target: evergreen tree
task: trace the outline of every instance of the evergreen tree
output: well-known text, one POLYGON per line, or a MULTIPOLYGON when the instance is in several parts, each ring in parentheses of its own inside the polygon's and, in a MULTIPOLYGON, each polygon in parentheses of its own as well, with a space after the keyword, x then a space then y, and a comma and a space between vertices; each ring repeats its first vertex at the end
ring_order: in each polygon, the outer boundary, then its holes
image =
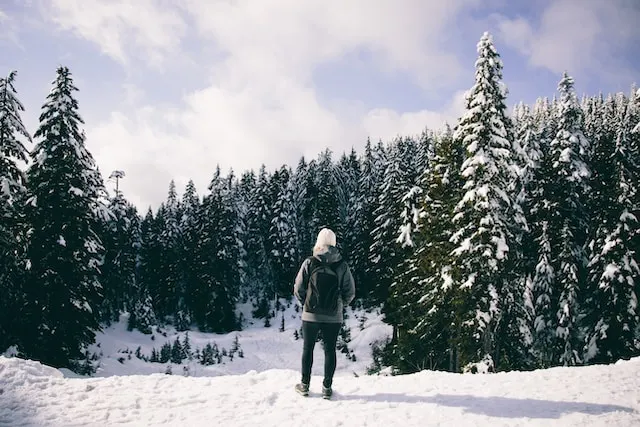
POLYGON ((380 145, 376 148, 372 146, 370 140, 367 140, 362 161, 362 171, 359 182, 359 195, 357 201, 357 222, 354 227, 357 234, 356 243, 351 254, 352 259, 354 280, 357 284, 356 291, 356 296, 364 300, 367 305, 373 305, 372 296, 373 289, 376 279, 370 255, 370 251, 374 242, 372 233, 375 227, 376 211, 384 171, 386 164, 384 148, 380 145))
POLYGON ((127 202, 121 192, 117 191, 115 197, 111 199, 109 207, 113 218, 108 222, 102 239, 105 247, 105 259, 101 270, 103 275, 101 282, 104 289, 104 298, 101 310, 102 320, 108 322, 117 321, 121 312, 126 311, 130 306, 129 296, 135 287, 137 258, 137 254, 140 243, 138 214, 135 208, 127 202))
POLYGON ((399 139, 392 145, 389 159, 379 194, 378 204, 375 211, 376 216, 369 256, 372 264, 372 271, 376 279, 371 297, 376 304, 383 304, 388 297, 389 287, 394 279, 397 271, 397 267, 407 253, 397 241, 402 224, 403 198, 416 185, 418 174, 415 166, 416 150, 416 144, 411 138, 399 139))
POLYGON ((359 243, 361 222, 360 219, 361 210, 360 199, 360 189, 359 185, 362 173, 360 161, 354 149, 352 149, 349 155, 343 155, 338 166, 339 170, 340 184, 343 189, 344 197, 344 201, 340 215, 344 230, 341 246, 343 254, 350 264, 350 267, 353 273, 357 269, 361 269, 361 260, 356 257, 357 248, 359 243))
POLYGON ((199 216, 201 213, 200 201, 193 181, 189 180, 183 196, 180 222, 181 238, 179 248, 179 255, 181 279, 178 294, 179 298, 178 305, 177 321, 181 324, 182 328, 188 326, 191 322, 193 308, 196 303, 194 299, 199 284, 197 278, 198 265, 194 256, 197 252, 198 248, 199 222, 199 216))
POLYGON ((391 289, 390 303, 396 310, 394 317, 398 325, 398 335, 387 350, 385 363, 391 363, 401 372, 413 372, 427 368, 458 371, 455 337, 452 327, 456 310, 455 289, 453 285, 455 273, 451 268, 450 255, 455 246, 449 241, 453 233, 452 222, 454 208, 461 195, 462 181, 460 170, 464 157, 464 147, 458 143, 454 144, 451 129, 447 127, 445 131, 435 137, 435 150, 432 160, 432 167, 424 174, 422 185, 425 191, 417 229, 413 240, 413 250, 406 273, 398 278, 391 289))
POLYGON ((550 143, 555 133, 555 126, 552 119, 550 104, 544 99, 539 99, 534 110, 534 133, 531 137, 530 144, 525 145, 529 162, 525 170, 525 197, 524 204, 528 217, 530 231, 524 244, 525 256, 525 274, 531 277, 530 289, 532 304, 531 308, 533 341, 532 352, 539 366, 547 367, 554 365, 556 320, 556 309, 559 297, 555 284, 555 274, 550 236, 550 219, 553 214, 551 206, 553 177, 552 172, 552 161, 549 151, 550 143))
POLYGON ((21 260, 23 249, 21 226, 16 201, 23 198, 25 191, 25 177, 17 162, 26 162, 28 153, 22 142, 17 138, 21 136, 31 142, 31 138, 22 122, 20 113, 24 111, 24 107, 18 99, 14 84, 17 72, 13 71, 5 78, 0 78, 0 238, 0 304, 0 352, 4 351, 8 346, 15 343, 17 327, 14 323, 18 317, 16 310, 20 303, 20 287, 23 268, 21 260))
POLYGON ((158 241, 158 228, 150 207, 140 225, 140 241, 136 269, 135 289, 131 292, 132 296, 131 308, 128 326, 130 330, 136 328, 144 333, 151 333, 151 326, 157 324, 157 320, 153 295, 157 293, 157 285, 159 282, 159 274, 158 261, 160 257, 160 245, 158 241))
POLYGON ((605 104, 606 124, 607 128, 600 139, 595 142, 591 186, 594 212, 592 217, 597 219, 594 239, 588 244, 592 254, 589 265, 589 275, 584 310, 586 314, 583 323, 586 328, 585 347, 585 362, 611 363, 622 358, 627 358, 640 354, 634 335, 638 327, 637 284, 640 278, 637 256, 632 247, 632 237, 638 230, 637 218, 633 214, 634 171, 630 168, 628 132, 631 127, 623 122, 628 117, 626 100, 618 98, 617 102, 609 96, 605 104))
POLYGON ((279 297, 289 297, 291 293, 291 282, 297 271, 299 256, 297 252, 296 217, 295 207, 293 203, 293 188, 291 184, 291 171, 284 166, 273 175, 270 183, 272 187, 272 195, 274 202, 272 213, 271 225, 269 231, 269 239, 271 250, 270 255, 276 292, 279 297))
POLYGON ((238 261, 240 277, 240 290, 239 301, 246 303, 250 296, 255 295, 255 276, 252 263, 254 254, 250 250, 253 237, 250 232, 249 228, 252 223, 253 218, 251 210, 253 197, 255 192, 256 183, 255 172, 252 170, 243 173, 238 184, 235 188, 234 196, 238 223, 239 255, 238 261))
POLYGON ((522 307, 522 293, 518 286, 521 282, 515 277, 514 264, 517 259, 519 232, 526 223, 515 196, 510 190, 516 175, 511 121, 506 115, 506 90, 502 82, 502 63, 489 34, 485 33, 478 44, 478 59, 476 63, 475 83, 467 97, 466 111, 454 133, 454 142, 466 146, 467 156, 461 168, 465 193, 455 208, 453 222, 459 229, 450 238, 455 245, 453 264, 460 273, 459 290, 462 306, 457 323, 461 364, 479 361, 489 355, 496 365, 503 362, 506 368, 513 363, 511 351, 522 339, 517 323, 518 313, 522 307))
POLYGON ((268 301, 274 297, 275 293, 273 271, 270 254, 272 248, 269 239, 269 231, 272 219, 271 208, 273 204, 272 195, 270 189, 270 178, 263 164, 259 172, 254 190, 249 203, 249 210, 251 214, 247 219, 247 238, 246 246, 248 271, 251 284, 251 296, 255 298, 254 305, 257 310, 253 313, 259 318, 269 316, 269 310, 263 310, 269 305, 268 301))
POLYGON ((161 206, 157 218, 160 232, 158 237, 161 251, 159 262, 160 274, 158 286, 157 314, 164 317, 171 316, 178 330, 185 330, 189 323, 188 313, 182 312, 178 315, 178 302, 185 297, 179 293, 183 287, 180 254, 179 242, 181 241, 180 216, 180 207, 174 181, 171 180, 169 188, 167 201, 161 206))
POLYGON ((203 205, 202 226, 198 244, 198 277, 199 285, 196 297, 197 304, 194 308, 194 316, 201 330, 220 333, 228 332, 237 328, 238 324, 235 314, 235 306, 238 295, 239 273, 237 264, 238 252, 238 245, 235 211, 233 207, 232 194, 229 181, 220 176, 220 170, 218 166, 209 187, 210 194, 204 198, 203 205))
POLYGON ((590 172, 585 160, 588 154, 589 144, 583 133, 582 113, 573 88, 574 80, 565 73, 559 84, 560 99, 556 113, 558 124, 557 132, 550 145, 552 172, 555 178, 551 190, 550 224, 549 231, 552 249, 557 248, 553 256, 556 287, 559 291, 559 301, 556 309, 557 327, 557 355, 556 362, 565 365, 574 365, 580 362, 580 332, 578 327, 579 299, 585 287, 585 278, 586 256, 584 248, 588 234, 588 219, 583 202, 588 193, 588 181, 590 172))
POLYGON ((177 364, 181 364, 184 358, 184 350, 180 341, 179 338, 176 338, 171 348, 171 354, 170 359, 171 363, 177 364))
POLYGON ((99 306, 103 297, 99 270, 103 256, 103 248, 95 230, 98 221, 108 219, 108 211, 102 202, 105 192, 102 180, 91 155, 85 147, 85 137, 78 128, 83 122, 78 112, 78 105, 72 94, 77 91, 68 68, 60 67, 40 117, 40 125, 34 136, 40 139, 31 155, 33 162, 28 171, 27 187, 29 195, 25 209, 30 226, 27 252, 29 269, 25 292, 24 322, 25 332, 20 346, 26 356, 56 367, 71 366, 83 356, 83 348, 95 340, 95 331, 99 329, 99 306))
POLYGON ((191 342, 189 338, 189 332, 187 331, 181 346, 183 353, 182 358, 185 359, 192 360, 193 358, 193 354, 191 346, 191 342))
POLYGON ((314 188, 317 189, 317 195, 314 199, 314 206, 312 219, 310 224, 315 236, 321 228, 328 227, 336 233, 340 242, 342 241, 343 230, 340 213, 344 210, 345 201, 343 189, 342 189, 336 168, 332 160, 332 152, 328 149, 320 154, 317 163, 314 188))
POLYGON ((150 207, 141 225, 141 232, 142 242, 140 254, 140 263, 139 267, 140 281, 143 289, 147 291, 151 299, 154 312, 158 320, 165 321, 166 311, 166 293, 162 286, 163 276, 163 266, 162 257, 163 251, 161 238, 162 228, 164 221, 164 206, 161 204, 155 217, 150 207))
POLYGON ((295 224, 296 230, 296 234, 298 261, 300 264, 303 258, 309 256, 313 245, 313 239, 312 232, 309 228, 309 216, 311 211, 309 207, 312 201, 309 194, 309 184, 313 182, 309 178, 309 166, 303 157, 301 158, 296 169, 291 178, 292 196, 292 202, 296 220, 295 224))

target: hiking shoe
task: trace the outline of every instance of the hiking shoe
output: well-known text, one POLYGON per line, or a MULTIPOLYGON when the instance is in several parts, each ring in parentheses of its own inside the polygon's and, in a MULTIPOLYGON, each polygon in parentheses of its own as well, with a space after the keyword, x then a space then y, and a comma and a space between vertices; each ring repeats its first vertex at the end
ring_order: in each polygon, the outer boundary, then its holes
POLYGON ((332 395, 332 389, 331 387, 327 387, 329 388, 323 386, 322 389, 322 397, 325 399, 330 399, 332 395))
POLYGON ((309 392, 309 386, 308 384, 300 383, 295 386, 295 391, 303 396, 308 396, 309 392))

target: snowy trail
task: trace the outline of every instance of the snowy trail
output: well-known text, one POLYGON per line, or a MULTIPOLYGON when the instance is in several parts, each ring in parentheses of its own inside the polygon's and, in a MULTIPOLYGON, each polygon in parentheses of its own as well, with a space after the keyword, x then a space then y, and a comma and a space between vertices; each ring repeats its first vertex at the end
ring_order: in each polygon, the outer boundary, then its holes
POLYGON ((640 357, 613 365, 572 368, 557 368, 524 373, 519 372, 484 375, 470 375, 430 372, 398 377, 340 376, 335 379, 336 399, 332 402, 319 398, 320 377, 313 377, 311 397, 304 398, 294 393, 293 388, 299 373, 291 370, 275 370, 217 377, 185 377, 159 374, 85 379, 65 378, 59 371, 32 361, 0 357, 0 426, 201 426, 217 425, 236 426, 280 426, 302 424, 306 426, 435 426, 440 425, 463 426, 640 426, 640 357))

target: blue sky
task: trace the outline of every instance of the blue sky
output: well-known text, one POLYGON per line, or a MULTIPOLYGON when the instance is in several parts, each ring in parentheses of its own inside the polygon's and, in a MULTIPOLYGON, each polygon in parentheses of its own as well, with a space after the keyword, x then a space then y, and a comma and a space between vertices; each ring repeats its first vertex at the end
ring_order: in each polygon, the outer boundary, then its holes
POLYGON ((367 138, 388 140, 394 136, 419 133, 425 126, 440 127, 445 120, 452 123, 462 113, 464 92, 472 85, 477 42, 484 31, 490 31, 504 62, 504 76, 511 105, 521 100, 531 104, 539 96, 553 96, 563 70, 574 76, 579 95, 627 91, 640 74, 640 5, 637 0, 458 0, 438 1, 416 0, 206 0, 1 0, 0 5, 0 73, 18 70, 17 89, 26 108, 24 122, 33 133, 57 66, 66 64, 74 74, 88 145, 105 177, 114 169, 123 169, 127 175, 122 184, 125 195, 141 209, 159 204, 166 196, 169 181, 174 178, 180 190, 191 177, 202 194, 217 164, 237 172, 265 164, 272 169, 284 163, 294 165, 301 156, 313 157, 326 146, 339 153, 352 147, 361 150, 367 138))

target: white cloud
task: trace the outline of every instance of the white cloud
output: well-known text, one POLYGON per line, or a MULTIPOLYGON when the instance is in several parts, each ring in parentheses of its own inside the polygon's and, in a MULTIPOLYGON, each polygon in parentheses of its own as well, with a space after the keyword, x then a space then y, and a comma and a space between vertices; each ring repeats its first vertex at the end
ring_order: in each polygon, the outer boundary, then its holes
POLYGON ((330 106, 320 102, 312 77, 316 67, 354 52, 367 51, 373 55, 375 67, 384 72, 399 72, 411 78, 425 90, 437 92, 457 83, 463 68, 451 51, 448 32, 460 24, 460 15, 480 0, 453 0, 446 2, 426 2, 422 0, 403 0, 401 7, 396 0, 351 0, 347 2, 334 0, 203 1, 190 0, 174 3, 158 0, 52 0, 44 6, 59 27, 98 45, 102 51, 128 68, 148 61, 158 65, 166 64, 176 53, 188 51, 195 62, 208 71, 209 79, 169 107, 133 106, 144 98, 135 86, 124 84, 125 106, 114 110, 103 122, 87 127, 88 144, 106 177, 114 169, 124 169, 127 175, 121 184, 124 192, 138 207, 155 206, 165 198, 170 179, 175 178, 178 188, 183 188, 189 178, 193 178, 199 191, 203 193, 217 163, 226 171, 232 166, 237 173, 265 164, 271 169, 283 164, 295 165, 300 156, 314 157, 327 146, 338 154, 353 147, 362 148, 368 135, 374 140, 419 133, 426 126, 437 128, 446 120, 453 122, 462 111, 463 99, 460 93, 441 111, 400 112, 388 109, 355 107, 347 101, 331 100, 330 106), (335 105, 351 105, 347 114, 335 105))
POLYGON ((15 21, 5 12, 0 8, 0 42, 4 41, 8 41, 12 43, 18 43, 16 31, 17 30, 15 21))
POLYGON ((369 111, 363 121, 363 125, 366 130, 368 135, 374 136, 383 140, 389 140, 397 136, 419 135, 426 127, 433 130, 442 129, 444 124, 447 123, 453 126, 459 117, 463 114, 465 107, 465 91, 459 91, 454 96, 449 105, 445 107, 442 111, 434 111, 424 110, 416 112, 401 113, 388 109, 376 109, 369 111))
POLYGON ((41 4, 43 14, 54 22, 63 30, 71 31, 78 36, 99 45, 103 53, 124 64, 140 51, 152 65, 157 66, 170 54, 175 52, 186 31, 186 24, 173 8, 162 7, 162 2, 151 0, 43 0, 41 4))
POLYGON ((508 18, 504 16, 498 16, 499 36, 504 43, 516 49, 527 57, 531 65, 546 68, 559 74, 566 70, 570 73, 586 72, 592 75, 602 74, 604 71, 619 74, 624 70, 619 70, 620 64, 613 60, 629 43, 640 36, 640 11, 635 0, 555 0, 542 13, 539 25, 535 26, 522 17, 508 18))
POLYGON ((101 166, 104 176, 116 169, 124 169, 127 175, 121 186, 128 198, 140 208, 150 205, 156 206, 165 199, 169 181, 174 178, 179 189, 183 189, 189 179, 193 179, 200 193, 205 191, 216 165, 220 164, 224 172, 232 168, 238 173, 251 168, 256 169, 264 162, 271 170, 283 164, 295 166, 300 157, 315 158, 320 151, 329 146, 337 155, 353 147, 361 151, 368 135, 374 140, 387 140, 399 135, 419 134, 425 127, 440 128, 444 120, 453 123, 463 109, 463 96, 459 92, 443 112, 427 111, 401 114, 389 109, 377 109, 362 113, 358 121, 346 121, 340 116, 319 106, 312 91, 287 93, 284 88, 281 93, 288 102, 278 105, 267 105, 257 102, 250 90, 240 93, 230 93, 211 87, 191 94, 187 100, 188 109, 176 111, 147 108, 130 117, 122 113, 114 113, 104 122, 87 130, 89 148, 101 166))

